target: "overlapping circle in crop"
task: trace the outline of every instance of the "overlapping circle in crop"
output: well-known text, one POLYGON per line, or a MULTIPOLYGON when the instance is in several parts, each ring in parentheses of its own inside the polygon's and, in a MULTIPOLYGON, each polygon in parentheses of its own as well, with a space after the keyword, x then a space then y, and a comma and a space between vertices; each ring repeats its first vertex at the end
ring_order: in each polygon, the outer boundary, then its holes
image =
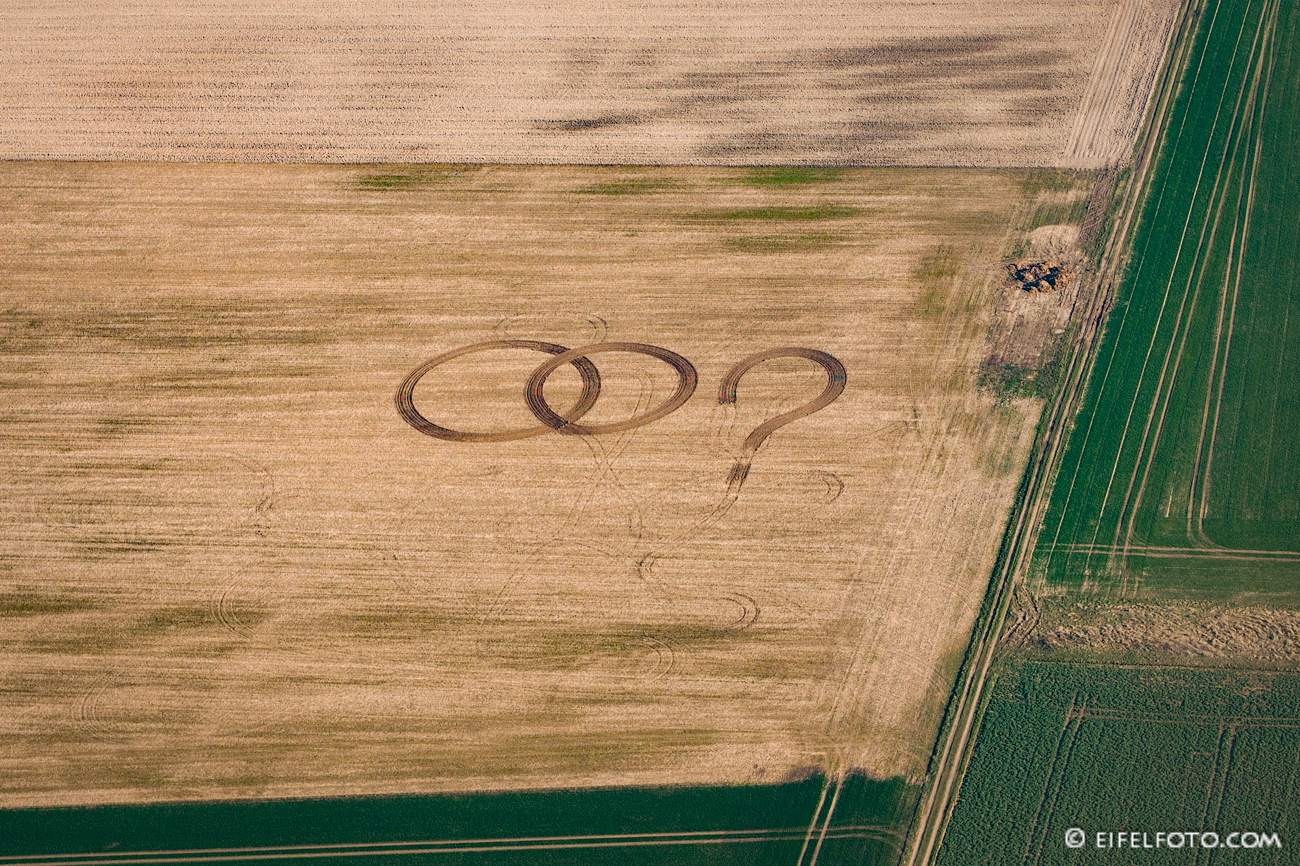
MULTIPOLYGON (((501 442, 528 438, 552 431, 581 435, 598 435, 626 431, 659 420, 687 403, 698 385, 698 374, 693 364, 684 356, 663 347, 634 342, 602 342, 571 349, 557 344, 539 341, 511 339, 472 344, 431 358, 411 372, 399 387, 395 399, 398 412, 416 430, 439 439, 466 442, 501 442), (416 384, 430 371, 452 359, 481 351, 523 348, 553 355, 530 373, 523 391, 524 402, 541 424, 498 432, 470 432, 454 430, 431 421, 416 409, 413 397, 416 384), (674 392, 659 405, 625 420, 601 424, 577 423, 597 403, 602 385, 599 372, 589 356, 608 352, 625 352, 646 355, 666 362, 679 376, 674 392), (564 412, 557 412, 545 399, 544 388, 549 376, 566 363, 574 366, 582 378, 582 390, 575 404, 564 412)), ((735 404, 739 379, 752 368, 771 359, 790 357, 808 359, 825 369, 828 383, 820 395, 800 406, 766 421, 751 432, 743 445, 745 470, 749 459, 767 437, 780 427, 825 408, 844 392, 847 377, 844 365, 832 355, 819 350, 800 347, 785 347, 758 352, 737 363, 723 378, 718 395, 718 404, 735 404)))
MULTIPOLYGON (((402 418, 415 429, 432 437, 451 441, 472 442, 500 442, 524 439, 550 432, 554 428, 545 424, 519 429, 486 433, 457 431, 437 424, 424 417, 415 407, 413 397, 415 387, 423 376, 448 361, 468 354, 495 349, 530 349, 558 356, 572 354, 568 348, 557 344, 528 340, 509 339, 476 343, 436 356, 418 367, 407 376, 398 389, 395 399, 397 409, 402 418)), ((582 380, 582 390, 576 404, 564 414, 556 416, 564 423, 576 421, 594 406, 600 391, 600 375, 594 364, 584 356, 566 358, 578 371, 582 380)))
POLYGON ((658 420, 674 411, 686 402, 695 391, 698 381, 697 371, 688 359, 674 352, 648 344, 628 342, 610 342, 591 345, 570 350, 544 362, 529 377, 525 391, 525 400, 536 417, 549 427, 564 433, 595 435, 625 431, 658 420), (644 354, 665 361, 677 372, 679 380, 674 393, 657 407, 625 421, 599 425, 581 425, 554 412, 544 398, 543 390, 547 377, 565 363, 584 359, 591 354, 617 351, 644 354))

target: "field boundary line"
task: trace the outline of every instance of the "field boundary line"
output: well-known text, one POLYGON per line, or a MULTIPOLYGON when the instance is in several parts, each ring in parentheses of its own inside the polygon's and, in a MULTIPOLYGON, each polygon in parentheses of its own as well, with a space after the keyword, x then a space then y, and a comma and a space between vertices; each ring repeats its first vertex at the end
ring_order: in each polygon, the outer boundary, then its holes
POLYGON ((1102 325, 1111 306, 1127 259, 1131 234, 1141 206, 1168 113, 1195 41, 1196 25, 1204 0, 1184 0, 1154 100, 1140 136, 1133 176, 1122 203, 1117 230, 1107 242, 1103 269, 1089 306, 1080 316, 1084 322, 1070 359, 1065 382, 1040 431, 1009 525, 985 602, 932 756, 931 770, 907 840, 902 866, 929 866, 934 863, 954 807, 986 700, 985 687, 1013 592, 1011 588, 1026 568, 1043 514, 1042 493, 1050 488, 1061 457, 1068 424, 1076 416, 1095 356, 1102 325))

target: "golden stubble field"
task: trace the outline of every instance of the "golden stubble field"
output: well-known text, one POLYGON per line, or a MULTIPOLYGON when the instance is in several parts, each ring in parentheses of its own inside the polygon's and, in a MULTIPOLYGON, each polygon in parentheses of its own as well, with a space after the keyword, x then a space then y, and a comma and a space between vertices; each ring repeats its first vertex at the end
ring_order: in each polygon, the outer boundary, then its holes
POLYGON ((159 0, 130 4, 115 0, 5 0, 0 18, 0 158, 257 162, 423 162, 637 164, 783 164, 1099 167, 1127 157, 1179 0, 940 0, 936 2, 821 0, 686 2, 675 0, 460 0, 456 2, 305 0, 159 0))
MULTIPOLYGON (((775 781, 813 766, 919 777, 984 588, 1036 421, 1037 403, 998 405, 974 386, 999 294, 999 258, 1025 201, 1017 172, 877 169, 791 176, 734 169, 646 169, 8 164, 0 172, 0 319, 5 397, 0 436, 0 805, 601 784, 775 781), (424 360, 464 345, 507 338, 580 345, 627 340, 669 348, 695 365, 700 388, 682 408, 651 424, 603 436, 544 435, 511 442, 448 442, 417 433, 394 409, 396 388, 424 360), (743 374, 734 406, 718 404, 719 382, 738 360, 781 346, 824 350, 844 363, 847 388, 833 404, 777 430, 761 447, 739 494, 728 497, 728 477, 751 430, 819 395, 828 375, 807 359, 770 360, 743 374)), ((415 406, 442 425, 476 431, 532 426, 523 384, 548 354, 505 348, 464 355, 430 372, 414 390, 415 406)), ((613 351, 592 355, 602 379, 599 401, 583 423, 616 422, 665 400, 678 378, 661 360, 613 351)), ((544 393, 562 411, 576 398, 578 375, 564 365, 544 393)))

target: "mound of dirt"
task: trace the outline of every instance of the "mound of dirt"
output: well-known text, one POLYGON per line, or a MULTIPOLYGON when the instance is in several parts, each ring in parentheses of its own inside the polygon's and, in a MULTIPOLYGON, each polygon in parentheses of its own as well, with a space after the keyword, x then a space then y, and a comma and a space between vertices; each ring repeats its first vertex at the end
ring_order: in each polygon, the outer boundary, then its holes
POLYGON ((1074 276, 1060 261, 1042 261, 1024 264, 1012 263, 1006 265, 1009 279, 1021 285, 1025 291, 1050 292, 1064 288, 1072 282, 1074 276))

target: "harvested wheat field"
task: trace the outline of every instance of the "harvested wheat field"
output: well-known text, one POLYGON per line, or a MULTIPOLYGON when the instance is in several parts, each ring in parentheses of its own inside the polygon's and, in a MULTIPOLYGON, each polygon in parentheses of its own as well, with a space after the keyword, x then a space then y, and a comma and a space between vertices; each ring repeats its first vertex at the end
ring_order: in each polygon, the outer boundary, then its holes
POLYGON ((11 162, 0 172, 4 408, 0 429, 1 805, 619 784, 777 781, 813 767, 919 777, 984 588, 1037 418, 1038 401, 996 399, 975 385, 1006 279, 1000 257, 1028 208, 1024 173, 906 169, 804 170, 121 165, 11 162))
POLYGON ((117 0, 7 0, 0 19, 0 159, 399 163, 780 164, 1099 167, 1126 158, 1167 44, 1178 0, 1031 0, 852 3, 811 0, 719 3, 478 0, 455 3, 219 0, 122 3, 117 0))

